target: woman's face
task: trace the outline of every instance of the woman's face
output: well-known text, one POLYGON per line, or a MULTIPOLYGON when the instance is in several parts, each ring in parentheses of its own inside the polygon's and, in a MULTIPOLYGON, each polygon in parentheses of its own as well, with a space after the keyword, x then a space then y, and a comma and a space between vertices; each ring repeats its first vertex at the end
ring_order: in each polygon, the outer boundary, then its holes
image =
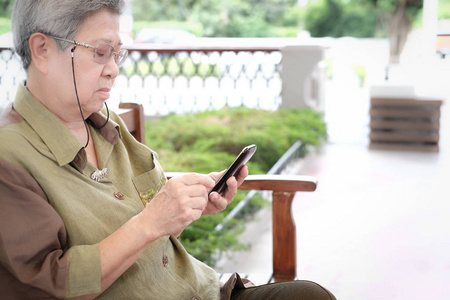
MULTIPOLYGON (((80 103, 85 117, 102 109, 104 101, 110 97, 110 90, 119 71, 113 57, 105 64, 97 63, 93 57, 94 53, 94 49, 81 46, 76 46, 73 55, 76 84, 80 103)), ((108 44, 114 47, 114 51, 119 52, 121 45, 119 34, 119 16, 104 10, 86 18, 80 27, 78 33, 75 38, 76 42, 88 44, 95 47, 101 43, 108 44)), ((61 59, 56 60, 53 67, 55 79, 55 82, 61 83, 61 86, 57 87, 61 104, 70 110, 72 116, 78 109, 73 79, 71 61, 68 52, 74 47, 71 45, 68 50, 61 54, 61 59)))

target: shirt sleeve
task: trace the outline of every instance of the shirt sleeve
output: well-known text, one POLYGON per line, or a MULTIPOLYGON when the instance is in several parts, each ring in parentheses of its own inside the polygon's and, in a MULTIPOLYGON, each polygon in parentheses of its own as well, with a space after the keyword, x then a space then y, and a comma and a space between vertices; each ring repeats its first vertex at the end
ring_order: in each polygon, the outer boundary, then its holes
POLYGON ((98 245, 86 246, 79 246, 67 249, 67 235, 63 220, 49 203, 45 194, 35 179, 23 169, 7 161, 0 159, 0 282, 0 294, 7 299, 36 299, 53 297, 62 299, 68 297, 99 292, 101 288, 100 259, 98 245))

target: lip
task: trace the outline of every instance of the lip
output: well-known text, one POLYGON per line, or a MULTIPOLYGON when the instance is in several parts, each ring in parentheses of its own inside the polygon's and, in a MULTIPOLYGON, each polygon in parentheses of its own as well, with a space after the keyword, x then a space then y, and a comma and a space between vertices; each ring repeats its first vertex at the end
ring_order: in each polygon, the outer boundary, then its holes
POLYGON ((107 98, 111 97, 110 96, 110 93, 111 89, 109 88, 102 88, 96 91, 101 94, 103 96, 107 98))

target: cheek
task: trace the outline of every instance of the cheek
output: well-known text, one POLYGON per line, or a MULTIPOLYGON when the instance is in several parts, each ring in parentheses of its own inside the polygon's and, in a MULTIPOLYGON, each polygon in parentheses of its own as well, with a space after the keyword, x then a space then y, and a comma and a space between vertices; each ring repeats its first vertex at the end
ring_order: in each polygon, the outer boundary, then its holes
POLYGON ((71 83, 73 87, 73 77, 71 61, 71 57, 62 53, 55 59, 52 59, 49 61, 48 70, 49 77, 55 82, 57 82, 58 87, 62 88, 67 87, 71 83))
POLYGON ((81 101, 81 95, 85 99, 90 98, 95 91, 97 86, 98 81, 101 76, 101 69, 90 66, 89 68, 87 64, 85 65, 76 66, 75 72, 76 76, 76 82, 79 95, 81 101))

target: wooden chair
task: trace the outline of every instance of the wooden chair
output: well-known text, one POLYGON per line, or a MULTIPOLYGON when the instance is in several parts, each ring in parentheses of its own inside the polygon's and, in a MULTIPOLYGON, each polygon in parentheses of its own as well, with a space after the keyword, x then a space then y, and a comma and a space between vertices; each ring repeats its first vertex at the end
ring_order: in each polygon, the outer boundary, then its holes
MULTIPOLYGON (((292 175, 249 175, 239 189, 244 190, 265 190, 272 191, 273 198, 272 203, 273 237, 273 273, 265 277, 267 282, 257 281, 261 283, 266 283, 292 280, 296 279, 296 230, 294 221, 292 217, 291 205, 296 192, 311 192, 315 190, 317 186, 317 182, 316 178, 310 176, 292 175)), ((138 141, 144 142, 144 118, 142 105, 127 103, 120 106, 123 110, 118 113, 126 123, 128 128, 138 141)), ((175 172, 167 172, 166 175, 169 179, 182 174, 175 172)), ((256 283, 256 280, 252 280, 252 274, 247 277, 256 283)))
POLYGON ((118 113, 127 126, 128 130, 138 141, 145 144, 145 122, 143 106, 141 104, 133 103, 119 103, 119 109, 118 113))

